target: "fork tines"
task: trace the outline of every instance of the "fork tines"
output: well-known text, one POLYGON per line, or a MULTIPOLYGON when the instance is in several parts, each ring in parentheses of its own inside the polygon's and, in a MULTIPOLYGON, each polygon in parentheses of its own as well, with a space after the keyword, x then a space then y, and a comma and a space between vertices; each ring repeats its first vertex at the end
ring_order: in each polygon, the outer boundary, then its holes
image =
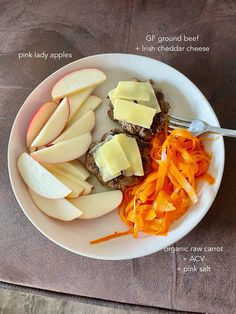
POLYGON ((169 125, 168 123, 169 128, 174 129, 181 128, 185 128, 185 129, 189 128, 190 125, 192 121, 188 120, 188 119, 176 117, 171 115, 168 115, 168 117, 169 125))

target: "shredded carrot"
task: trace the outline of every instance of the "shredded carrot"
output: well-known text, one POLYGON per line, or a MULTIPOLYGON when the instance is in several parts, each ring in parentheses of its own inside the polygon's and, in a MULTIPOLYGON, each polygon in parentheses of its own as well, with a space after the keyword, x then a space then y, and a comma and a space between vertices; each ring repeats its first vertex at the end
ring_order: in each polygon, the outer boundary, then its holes
POLYGON ((206 181, 210 184, 214 184, 215 182, 215 178, 213 177, 208 173, 204 173, 203 175, 199 176, 199 179, 202 179, 206 181))
POLYGON ((108 240, 118 237, 127 235, 131 233, 131 230, 127 230, 129 231, 121 232, 114 232, 113 234, 103 237, 100 238, 95 240, 90 241, 90 244, 96 244, 107 241, 108 240))
POLYGON ((123 200, 119 208, 119 214, 121 219, 130 228, 127 232, 116 233, 97 240, 91 241, 93 244, 98 243, 127 234, 133 234, 133 237, 138 237, 139 232, 155 235, 167 235, 169 229, 172 223, 183 215, 187 211, 190 206, 198 201, 198 197, 196 191, 196 178, 200 178, 212 184, 216 181, 208 172, 211 156, 205 149, 203 143, 199 138, 192 135, 189 131, 181 129, 173 130, 168 136, 164 127, 164 129, 151 140, 152 147, 150 155, 152 170, 143 180, 140 184, 127 188, 123 190, 123 200))

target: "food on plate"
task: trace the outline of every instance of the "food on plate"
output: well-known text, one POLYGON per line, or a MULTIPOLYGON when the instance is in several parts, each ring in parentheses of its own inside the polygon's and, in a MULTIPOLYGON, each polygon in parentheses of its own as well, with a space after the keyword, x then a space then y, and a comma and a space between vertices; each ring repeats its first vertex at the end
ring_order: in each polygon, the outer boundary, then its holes
POLYGON ((128 186, 136 184, 142 180, 142 175, 150 172, 151 167, 149 155, 151 148, 151 144, 142 140, 137 137, 130 136, 118 129, 114 129, 104 135, 103 136, 100 142, 94 142, 90 147, 88 152, 87 152, 85 165, 90 172, 95 175, 101 184, 110 188, 122 189, 128 186), (130 144, 133 156, 128 155, 125 146, 124 149, 115 141, 124 136, 128 138, 129 142, 135 140, 136 144, 130 144), (109 141, 114 141, 115 145, 110 147, 110 151, 103 151, 103 157, 108 158, 108 162, 101 158, 99 164, 99 152, 105 144, 109 144, 109 141), (117 154, 114 153, 113 149, 117 149, 117 154), (131 165, 135 166, 138 168, 132 169, 131 165), (137 171, 135 176, 133 171, 137 171), (126 167, 125 169, 121 169, 122 167, 126 167), (126 154, 124 151, 125 148, 126 154), (118 173, 114 172, 118 171, 118 173))
POLYGON ((117 99, 124 99, 134 101, 135 98, 136 103, 150 107, 156 109, 157 113, 162 111, 161 110, 161 109, 156 95, 157 91, 154 86, 154 82, 153 81, 141 82, 137 80, 134 80, 130 81, 123 81, 119 82, 117 88, 113 89, 109 94, 112 101, 112 102, 117 99))
POLYGON ((99 217, 108 213, 112 211, 118 207, 122 201, 123 195, 121 191, 119 190, 113 190, 115 191, 110 191, 87 195, 76 198, 70 199, 69 201, 76 207, 80 209, 83 213, 80 217, 80 219, 90 219, 99 217))
POLYGON ((93 110, 90 110, 87 112, 81 117, 74 121, 74 123, 72 124, 61 133, 52 143, 53 144, 54 144, 67 140, 71 139, 80 135, 82 135, 86 133, 91 132, 95 125, 95 114, 93 110))
POLYGON ((77 218, 86 219, 96 218, 106 214, 119 207, 119 215, 123 222, 129 227, 127 231, 115 233, 93 241, 92 244, 98 243, 121 236, 132 234, 136 239, 140 232, 155 235, 166 235, 172 223, 186 212, 190 206, 198 201, 196 189, 196 178, 202 178, 213 184, 214 180, 208 172, 211 156, 204 148, 202 140, 193 136, 189 131, 178 129, 168 134, 167 116, 170 105, 165 100, 163 95, 154 85, 153 80, 141 82, 137 80, 127 81, 121 81, 108 94, 110 100, 109 105, 108 116, 120 125, 122 129, 113 129, 102 136, 101 141, 92 142, 92 133, 96 122, 95 109, 102 103, 102 99, 92 94, 97 86, 106 80, 106 74, 99 69, 90 68, 77 70, 66 75, 55 84, 52 90, 52 96, 53 100, 43 104, 33 117, 27 130, 26 142, 30 155, 26 153, 21 154, 18 160, 18 169, 29 190, 31 197, 40 210, 49 216, 60 220, 69 221, 77 218), (102 185, 113 190, 105 192, 90 194, 95 186, 89 182, 90 174, 95 176, 102 185))
POLYGON ((69 161, 71 162, 62 163, 51 165, 49 166, 52 166, 57 169, 59 168, 60 169, 64 172, 81 179, 82 180, 86 180, 88 179, 90 175, 89 171, 87 171, 82 163, 77 159, 78 160, 69 161))
MULTIPOLYGON (((129 229, 126 233, 121 233, 120 236, 131 233, 134 237, 138 236, 139 232, 142 232, 154 235, 167 235, 169 229, 172 223, 183 215, 187 211, 190 206, 198 201, 196 189, 196 179, 201 178, 208 181, 208 183, 213 184, 214 180, 208 172, 211 156, 205 149, 201 139, 194 136, 187 130, 178 129, 171 132, 168 136, 163 132, 155 136, 151 141, 152 147, 150 155, 152 160, 152 171, 143 179, 141 183, 123 190, 124 197, 122 203, 119 207, 120 218, 126 223, 129 229)), ((118 236, 116 233, 91 242, 98 243, 118 236)))
POLYGON ((18 169, 24 181, 29 188, 39 195, 46 198, 56 199, 63 198, 70 194, 72 191, 49 172, 29 155, 27 153, 23 153, 19 156, 17 166, 18 164, 18 169))
POLYGON ((57 107, 57 103, 53 101, 49 101, 49 102, 44 103, 36 112, 33 116, 28 126, 26 134, 26 143, 27 147, 31 147, 30 146, 44 125, 48 120, 57 107))
POLYGON ((134 102, 121 99, 116 99, 113 106, 114 117, 116 120, 123 121, 134 124, 147 129, 150 129, 154 117, 156 113, 156 109, 152 108, 134 103, 134 102))
POLYGON ((32 153, 39 149, 39 148, 29 146, 31 147, 28 148, 30 153, 32 153))
POLYGON ((83 90, 89 87, 95 87, 101 84, 106 81, 107 77, 106 77, 105 73, 98 69, 92 68, 87 68, 85 69, 81 69, 70 73, 66 75, 57 82, 54 86, 52 90, 52 98, 55 99, 60 99, 66 96, 68 96, 83 90))
POLYGON ((150 97, 151 87, 148 82, 139 82, 134 80, 132 81, 120 81, 114 92, 113 97, 115 99, 127 99, 133 101, 133 100, 140 101, 149 101, 150 97))
POLYGON ((39 162, 44 163, 61 163, 73 160, 78 158, 84 154, 88 149, 92 141, 92 138, 91 133, 86 133, 84 134, 76 137, 56 144, 42 149, 38 151, 31 153, 32 157, 39 162))
MULTIPOLYGON (((56 83, 52 90, 53 100, 43 104, 30 121, 26 136, 26 142, 30 155, 26 153, 21 154, 18 160, 18 165, 19 171, 23 179, 28 186, 32 197, 37 206, 46 214, 52 217, 62 220, 71 220, 80 216, 81 212, 65 199, 77 198, 81 195, 89 194, 93 190, 94 186, 85 180, 89 179, 90 173, 78 159, 80 157, 86 153, 92 141, 92 137, 91 132, 95 125, 95 115, 94 111, 100 104, 102 99, 92 94, 96 87, 106 80, 106 75, 100 70, 91 68, 78 70, 70 73, 56 83)), ((100 213, 108 211, 105 207, 100 213)))
POLYGON ((89 87, 85 89, 74 94, 70 95, 67 97, 70 105, 70 112, 69 121, 70 121, 78 110, 83 104, 86 100, 92 93, 94 89, 94 87, 89 87))
POLYGON ((67 128, 68 127, 75 122, 74 121, 80 118, 86 113, 90 110, 94 110, 101 104, 102 100, 102 99, 94 95, 90 95, 82 105, 72 118, 67 124, 67 128))
POLYGON ((53 218, 55 218, 64 221, 71 221, 75 219, 80 217, 83 213, 83 212, 72 204, 67 200, 63 198, 57 199, 51 199, 45 198, 35 193, 31 190, 29 188, 29 192, 33 201, 40 210, 45 214, 53 218))
POLYGON ((63 173, 55 171, 58 169, 54 169, 53 165, 47 164, 49 165, 43 164, 44 168, 45 168, 61 182, 71 190, 71 193, 66 197, 69 198, 73 198, 77 197, 83 193, 84 192, 84 188, 82 185, 78 184, 78 182, 72 178, 65 176, 63 173))
POLYGON ((138 136, 146 141, 150 141, 155 133, 159 131, 163 127, 164 123, 167 119, 167 115, 169 108, 169 103, 165 101, 162 93, 154 87, 154 81, 141 82, 133 80, 135 81, 121 81, 116 88, 110 91, 108 95, 110 100, 108 114, 111 119, 119 123, 124 131, 130 134, 138 136))
POLYGON ((55 139, 62 132, 65 127, 69 117, 70 111, 70 106, 68 101, 67 98, 64 98, 53 113, 49 118, 31 145, 33 147, 37 147, 45 145, 49 143, 55 139))
POLYGON ((81 178, 81 177, 71 173, 62 168, 58 167, 57 165, 51 164, 43 164, 44 167, 49 171, 62 182, 69 187, 72 191, 72 192, 68 197, 72 198, 82 194, 83 195, 91 193, 91 192, 94 187, 93 185, 89 183, 82 179, 81 178))

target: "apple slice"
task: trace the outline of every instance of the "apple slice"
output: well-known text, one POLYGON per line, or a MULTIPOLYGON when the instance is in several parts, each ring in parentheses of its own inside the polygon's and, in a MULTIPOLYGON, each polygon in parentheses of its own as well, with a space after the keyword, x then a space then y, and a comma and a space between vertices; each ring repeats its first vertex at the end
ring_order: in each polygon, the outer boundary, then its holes
POLYGON ((65 173, 67 173, 75 177, 77 177, 81 179, 81 180, 85 180, 89 178, 90 174, 88 170, 86 170, 83 164, 78 160, 68 162, 55 164, 42 164, 44 167, 50 171, 50 169, 48 169, 48 165, 49 167, 50 165, 51 169, 59 169, 65 173))
POLYGON ((92 138, 91 133, 87 133, 82 135, 66 141, 48 147, 32 153, 31 156, 36 160, 41 163, 50 163, 52 164, 61 163, 73 160, 78 158, 84 154, 88 149, 92 141, 92 138))
POLYGON ((40 146, 36 148, 37 147, 30 147, 30 153, 32 153, 36 151, 38 151, 42 149, 49 147, 44 145, 42 146, 40 146))
POLYGON ((95 87, 89 87, 75 94, 68 96, 68 100, 70 105, 70 113, 69 120, 72 119, 72 118, 77 111, 91 94, 93 92, 94 88, 95 87))
POLYGON ((35 147, 31 147, 30 145, 29 150, 29 152, 32 153, 36 151, 38 149, 35 147))
POLYGON ((64 129, 69 117, 70 111, 70 107, 67 98, 64 98, 58 106, 57 108, 46 123, 33 142, 31 146, 33 147, 37 147, 45 145, 49 143, 55 139, 62 131, 64 129))
MULTIPOLYGON (((79 195, 75 196, 75 193, 68 195, 68 198, 72 198, 82 195, 90 194, 92 191, 94 187, 95 186, 85 181, 70 175, 66 174, 65 174, 62 172, 53 172, 54 175, 60 180, 64 183, 68 182, 70 185, 67 185, 71 188, 72 188, 74 184, 75 188, 77 185, 77 189, 80 192, 76 191, 79 195), (69 183, 70 181, 71 183, 71 184, 69 183)), ((75 191, 75 189, 71 191, 75 191)))
POLYGON ((123 193, 119 190, 115 190, 113 191, 104 192, 88 195, 82 196, 70 200, 71 203, 83 212, 83 214, 79 217, 82 219, 87 219, 96 218, 106 214, 110 212, 119 206, 122 201, 123 197, 123 193))
POLYGON ((31 190, 29 188, 29 192, 31 196, 33 201, 36 205, 42 212, 48 216, 64 221, 70 221, 75 219, 79 217, 83 214, 81 210, 80 210, 74 206, 70 202, 63 198, 61 199, 48 199, 41 196, 35 193, 31 190))
POLYGON ((102 99, 94 95, 90 95, 87 99, 82 105, 79 109, 68 122, 66 127, 69 127, 72 123, 73 125, 74 121, 80 118, 87 112, 90 110, 94 110, 101 104, 102 100, 102 99))
POLYGON ((106 80, 106 75, 101 70, 93 68, 89 68, 85 69, 81 69, 70 73, 66 75, 57 82, 54 86, 52 90, 52 98, 55 99, 59 99, 69 95, 71 95, 86 88, 90 87, 94 87, 102 83, 106 80))
POLYGON ((57 168, 56 167, 55 165, 50 165, 49 163, 49 165, 45 167, 50 173, 54 175, 57 179, 68 187, 69 187, 72 192, 66 197, 70 198, 74 198, 77 197, 82 194, 83 194, 84 190, 84 187, 74 180, 72 178, 68 177, 62 173, 57 172, 57 169, 53 169, 53 167, 57 168))
POLYGON ((75 161, 66 162, 68 163, 57 164, 57 168, 58 167, 64 170, 64 171, 74 175, 77 177, 82 178, 80 179, 85 180, 89 178, 90 174, 89 172, 79 160, 73 160, 75 161))
POLYGON ((75 178, 75 180, 77 183, 78 184, 82 186, 83 188, 83 190, 82 195, 86 195, 92 193, 90 192, 94 189, 94 185, 93 185, 86 181, 82 180, 79 178, 75 178))
MULTIPOLYGON (((59 165, 51 164, 43 164, 44 167, 56 177, 65 184, 67 185, 66 182, 68 183, 68 187, 69 187, 73 190, 71 191, 76 191, 76 185, 79 187, 77 188, 82 195, 83 193, 83 195, 91 193, 91 192, 94 187, 94 186, 80 178, 75 175, 75 173, 66 172, 65 170, 57 166, 59 165), (70 183, 71 181, 71 185, 70 183), (73 187, 74 185, 74 189, 73 187)), ((75 193, 71 196, 74 197, 75 193)))
POLYGON ((43 167, 29 155, 27 153, 23 153, 19 156, 17 165, 20 173, 27 186, 36 193, 44 197, 54 199, 64 198, 72 192, 69 188, 62 183, 54 176, 43 167))
POLYGON ((86 114, 77 120, 70 126, 58 137, 51 143, 53 144, 60 143, 60 142, 68 140, 78 136, 86 133, 91 132, 95 125, 95 116, 94 111, 90 110, 89 110, 86 114))
POLYGON ((58 106, 57 103, 52 101, 53 102, 47 102, 40 107, 34 115, 31 120, 28 127, 26 135, 26 144, 28 148, 32 143, 44 125, 55 110, 57 107, 58 106))

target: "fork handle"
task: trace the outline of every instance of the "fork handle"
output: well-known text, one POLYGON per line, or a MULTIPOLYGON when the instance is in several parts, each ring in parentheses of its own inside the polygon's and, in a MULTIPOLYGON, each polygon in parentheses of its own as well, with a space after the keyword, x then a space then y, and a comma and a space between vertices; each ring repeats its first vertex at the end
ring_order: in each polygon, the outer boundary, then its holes
POLYGON ((209 126, 208 129, 208 131, 220 134, 224 136, 232 137, 236 137, 236 130, 230 129, 228 129, 216 127, 209 126))

